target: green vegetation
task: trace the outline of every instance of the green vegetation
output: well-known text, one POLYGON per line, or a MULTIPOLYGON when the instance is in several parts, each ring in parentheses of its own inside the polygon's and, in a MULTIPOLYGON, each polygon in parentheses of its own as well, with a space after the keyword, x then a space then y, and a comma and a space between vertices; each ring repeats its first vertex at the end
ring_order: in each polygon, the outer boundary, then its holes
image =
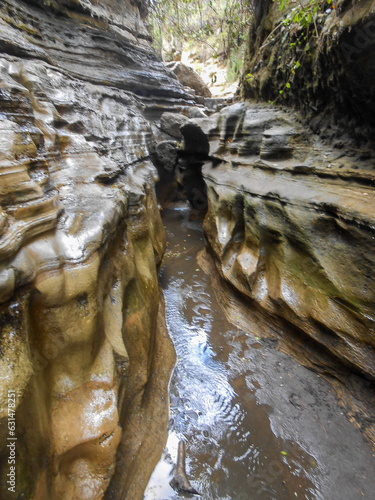
MULTIPOLYGON (((293 24, 298 24, 301 29, 310 30, 310 25, 314 25, 314 29, 310 32, 317 37, 319 36, 317 25, 317 18, 319 13, 326 7, 332 7, 334 10, 335 6, 332 4, 332 0, 309 0, 309 2, 298 0, 296 6, 292 8, 282 23, 286 26, 290 26, 293 24)), ((279 5, 279 10, 282 11, 289 6, 291 0, 276 0, 279 5)))
POLYGON ((312 46, 317 46, 319 50, 319 43, 321 42, 319 24, 323 24, 325 16, 336 8, 333 0, 298 0, 293 2, 294 7, 290 9, 291 0, 272 0, 278 3, 280 12, 287 10, 286 16, 282 20, 270 34, 263 46, 276 39, 276 32, 279 31, 279 37, 282 34, 281 42, 283 43, 289 38, 289 48, 293 56, 293 62, 288 64, 291 68, 289 78, 285 84, 279 91, 279 96, 273 101, 268 101, 272 104, 278 100, 286 91, 292 87, 295 73, 301 65, 312 46), (284 26, 284 30, 279 29, 284 26))
POLYGON ((171 60, 175 58, 177 53, 187 50, 198 53, 201 64, 211 57, 227 65, 228 81, 235 81, 242 72, 247 33, 253 13, 252 0, 161 0, 150 0, 149 21, 154 40, 154 44, 157 51, 165 60, 171 60))

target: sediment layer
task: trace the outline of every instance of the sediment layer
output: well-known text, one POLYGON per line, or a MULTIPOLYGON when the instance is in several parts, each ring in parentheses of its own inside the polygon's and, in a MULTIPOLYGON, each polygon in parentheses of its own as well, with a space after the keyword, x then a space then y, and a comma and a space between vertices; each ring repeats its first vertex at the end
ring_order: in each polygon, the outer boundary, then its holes
POLYGON ((175 354, 166 334, 156 272, 165 248, 165 237, 155 195, 156 169, 149 159, 153 133, 146 113, 188 105, 192 98, 155 58, 144 22, 145 2, 34 1, 26 2, 9 0, 1 3, 0 68, 0 255, 1 399, 2 421, 0 437, 1 498, 11 498, 13 493, 7 490, 6 475, 9 471, 7 442, 8 390, 16 393, 17 462, 16 491, 19 497, 42 499, 101 499, 115 474, 110 490, 131 491, 129 498, 139 498, 163 443, 162 429, 167 419, 167 385, 175 354), (136 477, 136 469, 142 461, 143 473, 136 477))
MULTIPOLYGON (((254 307, 271 317, 285 321, 294 332, 290 339, 298 342, 302 353, 304 343, 322 354, 320 370, 328 372, 333 378, 338 361, 345 367, 344 374, 356 374, 371 386, 374 379, 375 353, 375 286, 373 278, 375 225, 374 210, 375 197, 372 159, 361 159, 361 151, 339 149, 325 146, 320 138, 309 131, 298 116, 268 105, 237 103, 208 118, 195 119, 181 128, 185 138, 185 156, 194 155, 195 146, 190 138, 201 136, 210 144, 209 159, 201 169, 207 188, 207 210, 204 227, 210 250, 222 278, 238 291, 250 309, 254 307)), ((374 417, 367 415, 366 431, 370 439, 374 438, 374 417)))

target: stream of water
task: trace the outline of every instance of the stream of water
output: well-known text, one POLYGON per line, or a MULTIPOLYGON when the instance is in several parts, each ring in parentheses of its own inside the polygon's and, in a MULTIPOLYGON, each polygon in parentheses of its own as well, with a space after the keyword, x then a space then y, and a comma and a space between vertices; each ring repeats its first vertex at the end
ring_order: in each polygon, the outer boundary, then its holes
MULTIPOLYGON (((227 321, 217 301, 208 276, 197 266, 196 253, 204 247, 204 237, 200 222, 190 221, 187 208, 164 211, 164 221, 167 231, 168 248, 160 275, 161 284, 165 293, 167 325, 177 353, 177 361, 170 385, 170 405, 169 438, 161 459, 152 476, 144 496, 145 500, 160 500, 184 498, 184 494, 176 493, 169 485, 176 461, 178 441, 182 439, 186 441, 187 472, 192 485, 199 491, 204 499, 267 499, 316 498, 316 491, 306 472, 314 466, 314 460, 296 444, 284 441, 273 434, 270 423, 267 405, 259 405, 245 382, 251 371, 240 340, 245 334, 227 321)), ((254 350, 259 349, 262 344, 255 338, 249 341, 254 350)))

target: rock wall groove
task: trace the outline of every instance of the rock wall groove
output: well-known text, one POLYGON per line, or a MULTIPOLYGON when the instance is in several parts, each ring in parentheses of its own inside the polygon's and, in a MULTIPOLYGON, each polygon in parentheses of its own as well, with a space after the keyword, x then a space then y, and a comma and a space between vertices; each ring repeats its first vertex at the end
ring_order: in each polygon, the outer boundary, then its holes
POLYGON ((1 498, 14 498, 7 488, 6 475, 9 471, 7 442, 8 390, 16 393, 17 460, 16 471, 17 498, 52 499, 100 499, 107 492, 117 498, 140 498, 165 436, 161 430, 167 419, 166 392, 174 355, 164 324, 162 299, 158 291, 157 270, 166 244, 155 194, 156 170, 150 159, 154 132, 146 115, 184 107, 194 100, 155 57, 145 25, 146 2, 123 1, 53 0, 18 1, 6 0, 0 3, 0 314, 1 345, 0 368, 1 429, 0 442, 1 498))

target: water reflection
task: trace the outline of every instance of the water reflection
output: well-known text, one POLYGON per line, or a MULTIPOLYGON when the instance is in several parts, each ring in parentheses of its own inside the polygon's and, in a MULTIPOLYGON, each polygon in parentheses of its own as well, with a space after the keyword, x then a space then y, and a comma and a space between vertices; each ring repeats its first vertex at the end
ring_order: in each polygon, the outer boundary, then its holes
POLYGON ((178 441, 183 438, 186 442, 187 462, 187 472, 192 484, 202 495, 203 499, 228 499, 245 500, 306 498, 311 499, 319 497, 304 472, 311 465, 309 456, 293 443, 284 443, 272 433, 266 408, 257 404, 246 378, 251 372, 251 363, 244 356, 240 340, 242 333, 227 322, 216 300, 208 277, 198 268, 195 255, 203 246, 203 234, 199 223, 188 221, 188 211, 165 211, 164 222, 167 228, 168 249, 160 277, 165 296, 167 325, 177 353, 177 361, 170 387, 170 407, 169 438, 162 457, 153 474, 145 493, 145 500, 162 500, 184 498, 169 486, 176 458, 178 441))

